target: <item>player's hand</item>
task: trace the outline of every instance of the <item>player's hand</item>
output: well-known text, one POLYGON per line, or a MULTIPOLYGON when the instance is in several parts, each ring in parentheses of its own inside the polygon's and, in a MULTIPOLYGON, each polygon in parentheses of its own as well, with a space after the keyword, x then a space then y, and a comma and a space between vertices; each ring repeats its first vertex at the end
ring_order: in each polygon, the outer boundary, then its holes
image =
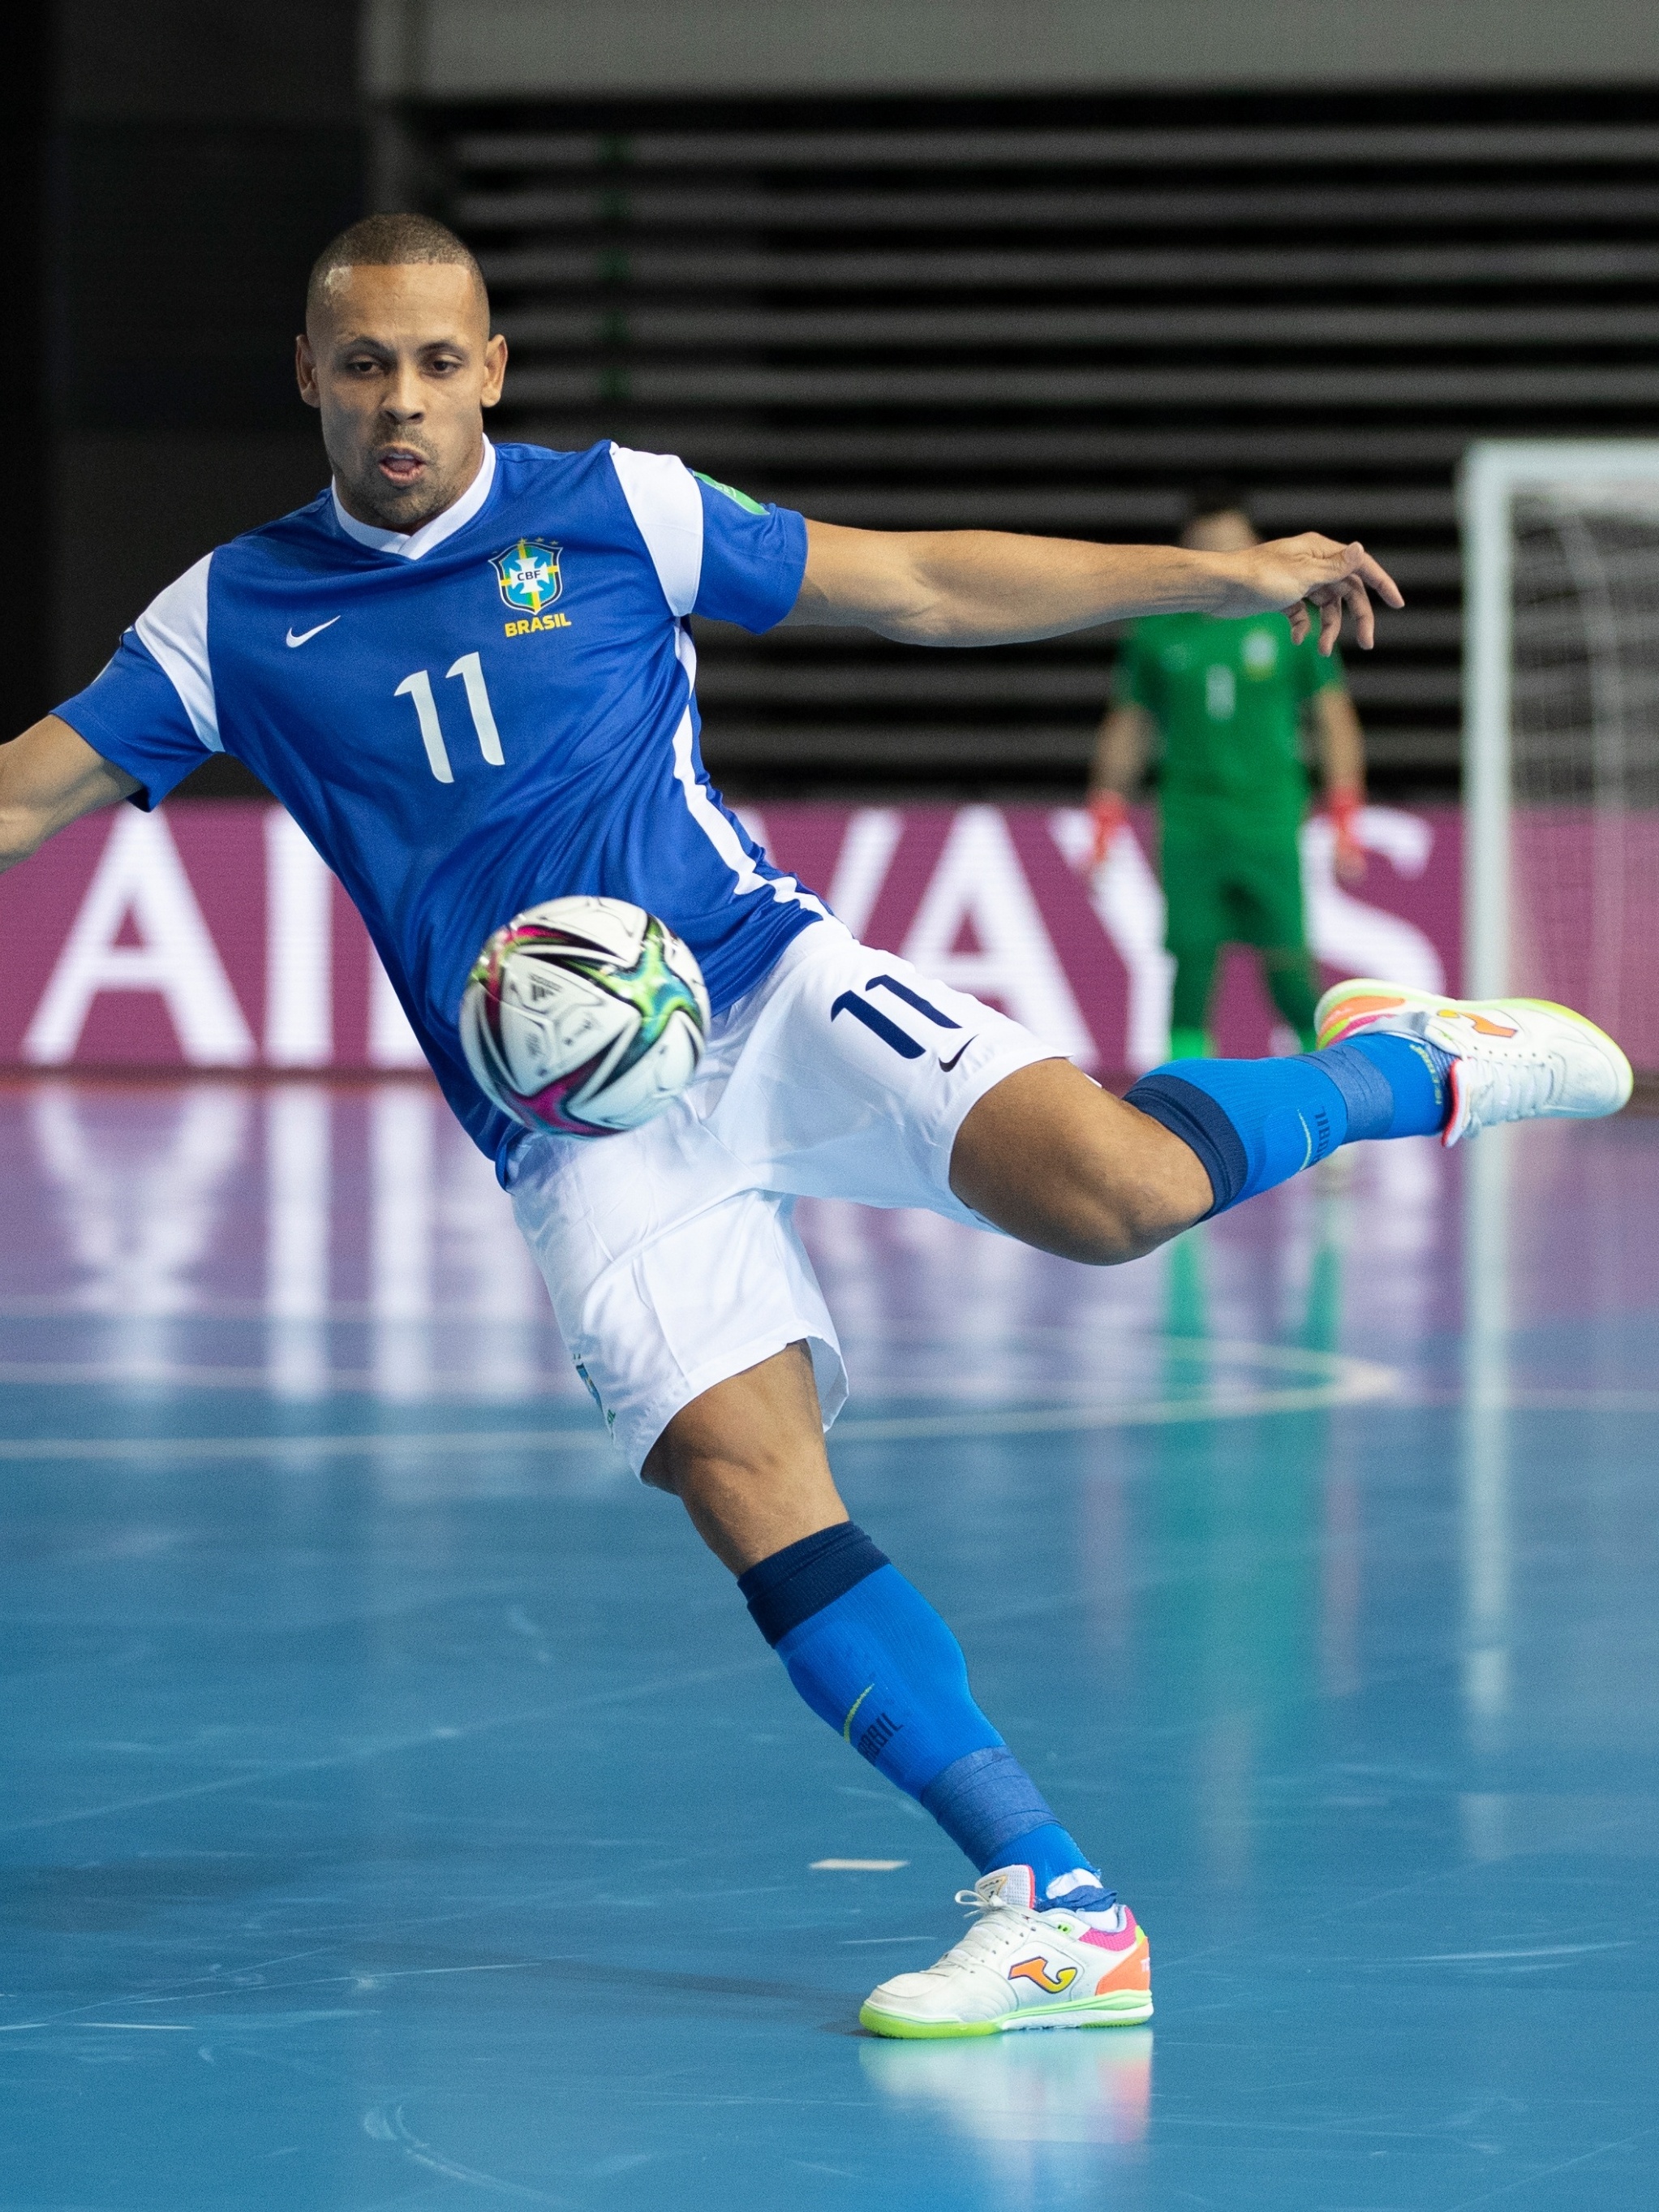
POLYGON ((1090 872, 1098 869, 1105 860, 1119 831, 1126 823, 1127 811, 1125 801, 1117 792, 1101 789, 1091 795, 1088 807, 1093 834, 1090 860, 1090 872))
POLYGON ((1226 617, 1279 610, 1286 613, 1297 643, 1308 635, 1316 609, 1319 621, 1319 651, 1328 655, 1340 635, 1345 607, 1352 615, 1357 642, 1366 650, 1374 644, 1375 625, 1370 591, 1392 608, 1403 606, 1403 596, 1391 577, 1358 542, 1343 545, 1315 533, 1265 543, 1243 552, 1210 556, 1225 572, 1227 593, 1215 612, 1226 617))
POLYGON ((1339 881, 1352 885, 1360 881, 1366 872, 1367 855, 1357 833, 1357 817, 1364 801, 1352 791, 1333 791, 1327 796, 1326 811, 1334 830, 1334 867, 1339 881))

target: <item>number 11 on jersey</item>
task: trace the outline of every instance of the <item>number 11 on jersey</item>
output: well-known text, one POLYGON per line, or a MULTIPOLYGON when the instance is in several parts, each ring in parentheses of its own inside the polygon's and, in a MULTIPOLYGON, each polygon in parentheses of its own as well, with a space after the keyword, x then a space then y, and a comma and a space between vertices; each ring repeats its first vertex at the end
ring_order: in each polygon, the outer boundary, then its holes
MULTIPOLYGON (((431 773, 440 782, 451 783, 454 779, 428 672, 423 669, 412 672, 396 687, 393 696, 411 697, 431 773)), ((483 758, 489 765, 504 765, 504 754, 477 651, 459 658, 447 672, 447 678, 462 680, 483 758)))

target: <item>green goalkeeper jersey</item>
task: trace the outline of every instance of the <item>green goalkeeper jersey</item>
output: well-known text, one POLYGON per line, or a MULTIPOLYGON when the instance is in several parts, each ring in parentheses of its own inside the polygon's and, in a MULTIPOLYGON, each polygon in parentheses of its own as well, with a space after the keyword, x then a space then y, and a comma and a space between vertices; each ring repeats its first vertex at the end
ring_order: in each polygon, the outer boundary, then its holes
POLYGON ((1306 808, 1309 785, 1301 746, 1301 711, 1305 700, 1344 681, 1340 658, 1318 653, 1316 624, 1299 646, 1292 641, 1288 620, 1282 612, 1242 619, 1221 619, 1197 612, 1144 617, 1132 626, 1116 665, 1114 695, 1117 703, 1139 706, 1153 719, 1161 738, 1160 802, 1165 830, 1261 839, 1294 834, 1306 808))

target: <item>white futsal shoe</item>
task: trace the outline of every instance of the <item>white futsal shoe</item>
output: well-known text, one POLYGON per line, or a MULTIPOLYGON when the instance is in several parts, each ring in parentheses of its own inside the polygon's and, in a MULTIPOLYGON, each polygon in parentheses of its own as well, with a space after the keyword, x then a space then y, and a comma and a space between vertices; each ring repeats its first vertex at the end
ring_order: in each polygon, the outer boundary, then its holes
POLYGON ((1318 1045, 1322 1049, 1364 1034, 1390 1034, 1420 1039, 1455 1056, 1449 1077, 1453 1109, 1441 1137, 1447 1148, 1499 1123, 1547 1117, 1596 1118, 1617 1113, 1631 1098, 1634 1076, 1626 1055, 1610 1037, 1586 1018, 1557 1004, 1534 1000, 1458 1000, 1370 979, 1355 979, 1328 990, 1316 1009, 1318 1045))
POLYGON ((1017 2029, 1127 2026, 1147 2021, 1152 2011, 1148 1940, 1125 1905, 1085 1916, 1057 1907, 1036 1911, 1033 1869, 1016 1865, 989 1873, 957 1899, 978 1914, 966 1935, 932 1968, 896 1975, 877 1988, 860 2010, 860 2025, 883 2037, 923 2039, 986 2036, 1017 2029))

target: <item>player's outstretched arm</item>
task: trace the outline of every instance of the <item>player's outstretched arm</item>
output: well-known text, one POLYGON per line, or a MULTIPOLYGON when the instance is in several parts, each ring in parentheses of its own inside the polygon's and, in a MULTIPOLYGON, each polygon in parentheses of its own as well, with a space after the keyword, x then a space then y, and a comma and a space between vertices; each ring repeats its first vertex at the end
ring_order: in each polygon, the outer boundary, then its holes
POLYGON ((50 714, 0 748, 0 870, 10 867, 34 853, 52 835, 81 816, 127 797, 140 788, 136 780, 98 754, 70 724, 50 714))
POLYGON ((800 593, 787 621, 863 626, 895 640, 931 646, 972 646, 1034 641, 1125 618, 1165 612, 1199 611, 1230 617, 1284 610, 1299 641, 1317 616, 1322 650, 1333 649, 1347 610, 1359 645, 1369 649, 1375 635, 1370 591, 1394 607, 1404 602, 1393 580, 1359 544, 1342 545, 1312 532, 1226 554, 1158 546, 1119 546, 986 532, 881 532, 809 521, 807 563, 800 593))

